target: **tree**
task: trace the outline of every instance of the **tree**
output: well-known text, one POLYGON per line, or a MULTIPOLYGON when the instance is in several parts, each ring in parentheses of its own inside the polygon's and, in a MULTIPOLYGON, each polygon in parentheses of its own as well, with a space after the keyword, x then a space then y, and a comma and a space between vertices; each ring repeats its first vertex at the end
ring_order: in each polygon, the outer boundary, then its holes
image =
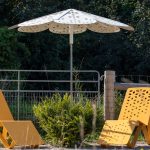
POLYGON ((134 47, 135 45, 135 49, 136 57, 138 57, 138 61, 136 66, 135 67, 135 71, 136 69, 138 73, 147 74, 149 74, 150 70, 150 51, 150 16, 150 2, 146 0, 140 3, 141 2, 138 2, 136 4, 136 8, 134 12, 132 18, 133 16, 133 22, 135 25, 135 32, 129 37, 133 42, 134 47))
POLYGON ((30 52, 29 51, 25 45, 25 44, 21 42, 18 40, 20 36, 22 36, 21 34, 14 31, 11 31, 6 28, 0 28, 0 68, 3 69, 17 69, 22 68, 23 64, 29 63, 27 58, 30 56, 30 52))
MULTIPOLYGON (((149 71, 149 39, 150 39, 149 35, 150 29, 148 28, 149 24, 150 5, 148 0, 105 0, 107 1, 97 0, 90 1, 88 0, 59 0, 55 1, 43 0, 36 1, 32 0, 25 0, 23 1, 19 0, 15 1, 11 0, 7 0, 3 2, 1 13, 2 19, 0 26, 17 24, 17 23, 37 17, 45 15, 69 8, 73 8, 81 10, 106 17, 126 23, 134 27, 136 32, 121 31, 120 33, 106 34, 100 34, 94 33, 89 31, 79 35, 75 35, 74 50, 74 64, 75 68, 87 69, 95 69, 102 73, 106 69, 113 69, 122 74, 134 74, 132 73, 147 74, 149 71)), ((69 53, 68 36, 62 35, 57 35, 46 31, 41 33, 29 34, 21 34, 24 36, 16 36, 17 40, 25 44, 26 47, 30 53, 30 57, 26 59, 30 63, 22 64, 22 69, 69 69, 69 53)))

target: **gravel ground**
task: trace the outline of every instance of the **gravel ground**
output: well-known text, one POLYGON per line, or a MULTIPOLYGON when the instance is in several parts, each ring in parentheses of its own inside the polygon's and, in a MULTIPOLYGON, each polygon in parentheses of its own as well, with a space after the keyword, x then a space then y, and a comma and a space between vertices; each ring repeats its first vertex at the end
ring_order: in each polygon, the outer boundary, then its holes
MULTIPOLYGON (((119 146, 121 147, 116 147, 102 148, 98 145, 95 143, 89 143, 89 147, 87 148, 59 148, 53 147, 50 145, 43 145, 41 146, 37 149, 24 148, 16 147, 15 150, 23 149, 34 150, 76 150, 74 149, 81 150, 111 150, 109 149, 120 150, 122 149, 125 150, 123 149, 128 150, 133 150, 126 147, 123 147, 119 146)), ((137 150, 150 150, 150 145, 148 145, 143 142, 137 142, 137 143, 134 149, 137 150)), ((0 150, 6 150, 6 148, 0 148, 0 150)))

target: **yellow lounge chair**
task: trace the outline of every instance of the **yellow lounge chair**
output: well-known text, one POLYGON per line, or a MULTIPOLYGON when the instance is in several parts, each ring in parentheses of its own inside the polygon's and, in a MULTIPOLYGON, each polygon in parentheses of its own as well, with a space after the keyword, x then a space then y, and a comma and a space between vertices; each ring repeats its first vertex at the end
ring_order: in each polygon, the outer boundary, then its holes
POLYGON ((14 120, 4 96, 1 90, 0 91, 0 139, 5 148, 14 148, 14 146, 30 146, 33 148, 35 148, 39 146, 40 145, 44 144, 44 143, 38 132, 31 121, 16 121, 14 120))
POLYGON ((150 114, 150 87, 140 87, 136 88, 129 88, 126 93, 125 97, 120 114, 118 120, 107 120, 105 123, 100 135, 98 142, 101 146, 113 146, 120 145, 118 146, 126 145, 132 149, 135 145, 139 134, 142 130, 142 132, 147 143, 150 144, 150 118, 149 120, 150 114))

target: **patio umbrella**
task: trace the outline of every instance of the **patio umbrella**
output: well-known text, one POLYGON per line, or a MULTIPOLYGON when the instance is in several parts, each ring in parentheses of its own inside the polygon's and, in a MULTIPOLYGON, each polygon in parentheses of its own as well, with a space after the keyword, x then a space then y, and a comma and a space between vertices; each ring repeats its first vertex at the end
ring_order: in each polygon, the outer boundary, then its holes
POLYGON ((73 70, 73 34, 76 34, 84 32, 88 29, 95 32, 102 33, 108 33, 119 32, 121 28, 122 29, 132 31, 134 30, 133 27, 127 25, 123 23, 106 18, 98 16, 88 13, 74 9, 68 9, 66 10, 51 14, 41 17, 20 23, 9 28, 10 29, 17 28, 18 26, 18 31, 23 32, 27 32, 31 33, 45 31, 43 30, 49 29, 51 32, 59 34, 69 34, 70 54, 70 91, 72 95, 73 87, 73 82, 72 84, 73 76, 72 74, 73 70))

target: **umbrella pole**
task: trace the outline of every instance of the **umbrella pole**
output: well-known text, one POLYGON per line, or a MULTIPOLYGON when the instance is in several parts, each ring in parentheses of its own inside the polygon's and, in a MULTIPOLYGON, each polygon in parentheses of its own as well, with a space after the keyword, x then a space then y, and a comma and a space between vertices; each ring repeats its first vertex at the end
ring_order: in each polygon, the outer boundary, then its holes
POLYGON ((73 44, 70 44, 70 91, 71 99, 73 99, 73 44))
POLYGON ((73 32, 70 32, 69 36, 70 50, 70 94, 72 101, 73 99, 73 32))

